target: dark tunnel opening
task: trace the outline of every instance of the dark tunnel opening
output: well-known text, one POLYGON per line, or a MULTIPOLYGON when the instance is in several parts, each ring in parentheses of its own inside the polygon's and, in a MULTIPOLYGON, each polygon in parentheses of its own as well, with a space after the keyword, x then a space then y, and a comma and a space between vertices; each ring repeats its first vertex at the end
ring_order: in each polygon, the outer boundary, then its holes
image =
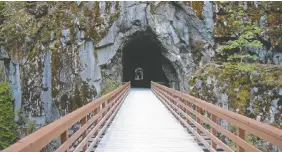
POLYGON ((123 82, 131 81, 131 86, 133 87, 146 88, 150 88, 150 82, 152 81, 159 82, 163 82, 166 86, 169 82, 162 68, 162 64, 167 60, 161 53, 161 48, 156 41, 150 34, 146 33, 139 33, 128 41, 123 49, 123 82))

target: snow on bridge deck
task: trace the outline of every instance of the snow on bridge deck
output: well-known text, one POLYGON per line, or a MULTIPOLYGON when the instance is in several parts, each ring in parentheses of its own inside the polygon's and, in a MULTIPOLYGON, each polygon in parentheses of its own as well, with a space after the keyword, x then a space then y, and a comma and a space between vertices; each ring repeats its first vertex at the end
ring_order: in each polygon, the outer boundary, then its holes
POLYGON ((119 111, 108 129, 99 144, 95 152, 185 152, 189 151, 194 152, 203 151, 201 147, 197 143, 194 139, 170 112, 166 108, 162 103, 153 93, 150 89, 132 89, 128 96, 125 100, 119 111))

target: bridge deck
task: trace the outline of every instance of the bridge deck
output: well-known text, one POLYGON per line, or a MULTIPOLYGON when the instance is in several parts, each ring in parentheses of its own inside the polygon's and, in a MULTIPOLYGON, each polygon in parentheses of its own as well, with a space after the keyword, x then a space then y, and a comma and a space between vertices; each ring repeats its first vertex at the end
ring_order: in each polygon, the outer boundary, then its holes
POLYGON ((94 151, 101 152, 172 152, 183 152, 192 151, 194 152, 203 151, 194 139, 166 108, 152 92, 150 89, 131 89, 131 91, 121 107, 115 118, 102 139, 98 145, 97 149, 94 151))

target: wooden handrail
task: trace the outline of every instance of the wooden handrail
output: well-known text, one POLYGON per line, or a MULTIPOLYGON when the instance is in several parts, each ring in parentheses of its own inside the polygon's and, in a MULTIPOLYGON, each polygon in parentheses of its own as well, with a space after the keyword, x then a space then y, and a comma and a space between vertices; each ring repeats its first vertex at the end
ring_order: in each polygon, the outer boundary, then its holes
POLYGON ((16 143, 3 150, 3 152, 30 152, 39 151, 52 141, 58 137, 61 137, 61 144, 57 151, 68 151, 71 145, 75 143, 78 138, 82 137, 83 145, 81 146, 84 151, 87 147, 87 143, 83 139, 89 138, 89 132, 98 134, 97 132, 100 126, 105 123, 107 119, 111 118, 129 92, 130 86, 130 82, 128 82, 123 85, 115 90, 101 97, 96 100, 91 102, 84 106, 64 116, 50 124, 27 136, 20 140, 16 143), (74 133, 71 137, 68 137, 68 129, 78 122, 82 123, 80 129, 74 133), (87 118, 92 114, 93 115, 88 121, 87 118))
MULTIPOLYGON (((198 131, 193 132, 197 138, 203 138, 200 136, 200 132, 204 133, 207 136, 212 140, 212 144, 207 147, 209 149, 213 149, 212 151, 216 149, 216 145, 218 145, 226 151, 232 151, 229 147, 218 140, 216 136, 216 132, 220 133, 236 143, 237 147, 237 151, 261 151, 245 141, 245 133, 248 132, 265 140, 281 148, 282 148, 282 130, 261 122, 230 111, 189 95, 175 90, 151 81, 151 86, 152 90, 163 103, 168 106, 169 109, 173 110, 173 113, 177 114, 180 121, 193 123, 196 127, 198 131), (219 125, 216 121, 217 118, 223 119, 237 127, 237 131, 236 135, 227 130, 219 125), (211 130, 207 130, 201 125, 201 121, 211 126, 211 130), (203 115, 201 111, 205 111, 212 116, 209 118, 203 115), (191 113, 196 117, 196 121, 191 117, 191 113), (194 105, 196 110, 194 110, 190 105, 194 105), (180 117, 183 116, 186 118, 186 121, 180 117)), ((204 139, 198 139, 202 141, 204 139)))

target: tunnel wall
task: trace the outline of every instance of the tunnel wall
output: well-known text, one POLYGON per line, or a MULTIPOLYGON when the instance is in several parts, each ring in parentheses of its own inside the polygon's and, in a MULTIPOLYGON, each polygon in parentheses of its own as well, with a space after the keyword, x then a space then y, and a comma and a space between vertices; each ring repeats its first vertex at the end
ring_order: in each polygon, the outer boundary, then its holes
MULTIPOLYGON (((119 61, 119 59, 123 58, 123 50, 128 42, 138 33, 144 33, 152 36, 161 49, 161 54, 168 63, 163 62, 162 69, 166 78, 168 78, 168 83, 170 87, 174 87, 185 92, 189 91, 189 87, 187 80, 194 72, 204 56, 208 60, 215 54, 211 47, 210 47, 213 43, 210 32, 212 29, 211 25, 201 20, 194 14, 188 10, 186 6, 176 2, 172 3, 160 3, 160 5, 155 6, 155 11, 145 3, 133 2, 131 3, 123 3, 121 7, 127 9, 121 9, 120 15, 118 17, 112 24, 108 31, 106 36, 95 46, 95 51, 97 52, 98 66, 103 67, 102 76, 104 72, 106 76, 110 76, 121 82, 127 80, 123 78, 123 65, 124 65, 123 61, 119 61), (172 75, 169 73, 176 73, 172 75), (198 50, 194 48, 200 48, 198 50)), ((211 21, 212 19, 208 11, 203 15, 206 17, 206 21, 211 21)), ((205 11, 211 10, 210 2, 205 2, 205 11)), ((102 81, 106 78, 103 76, 102 81)))

